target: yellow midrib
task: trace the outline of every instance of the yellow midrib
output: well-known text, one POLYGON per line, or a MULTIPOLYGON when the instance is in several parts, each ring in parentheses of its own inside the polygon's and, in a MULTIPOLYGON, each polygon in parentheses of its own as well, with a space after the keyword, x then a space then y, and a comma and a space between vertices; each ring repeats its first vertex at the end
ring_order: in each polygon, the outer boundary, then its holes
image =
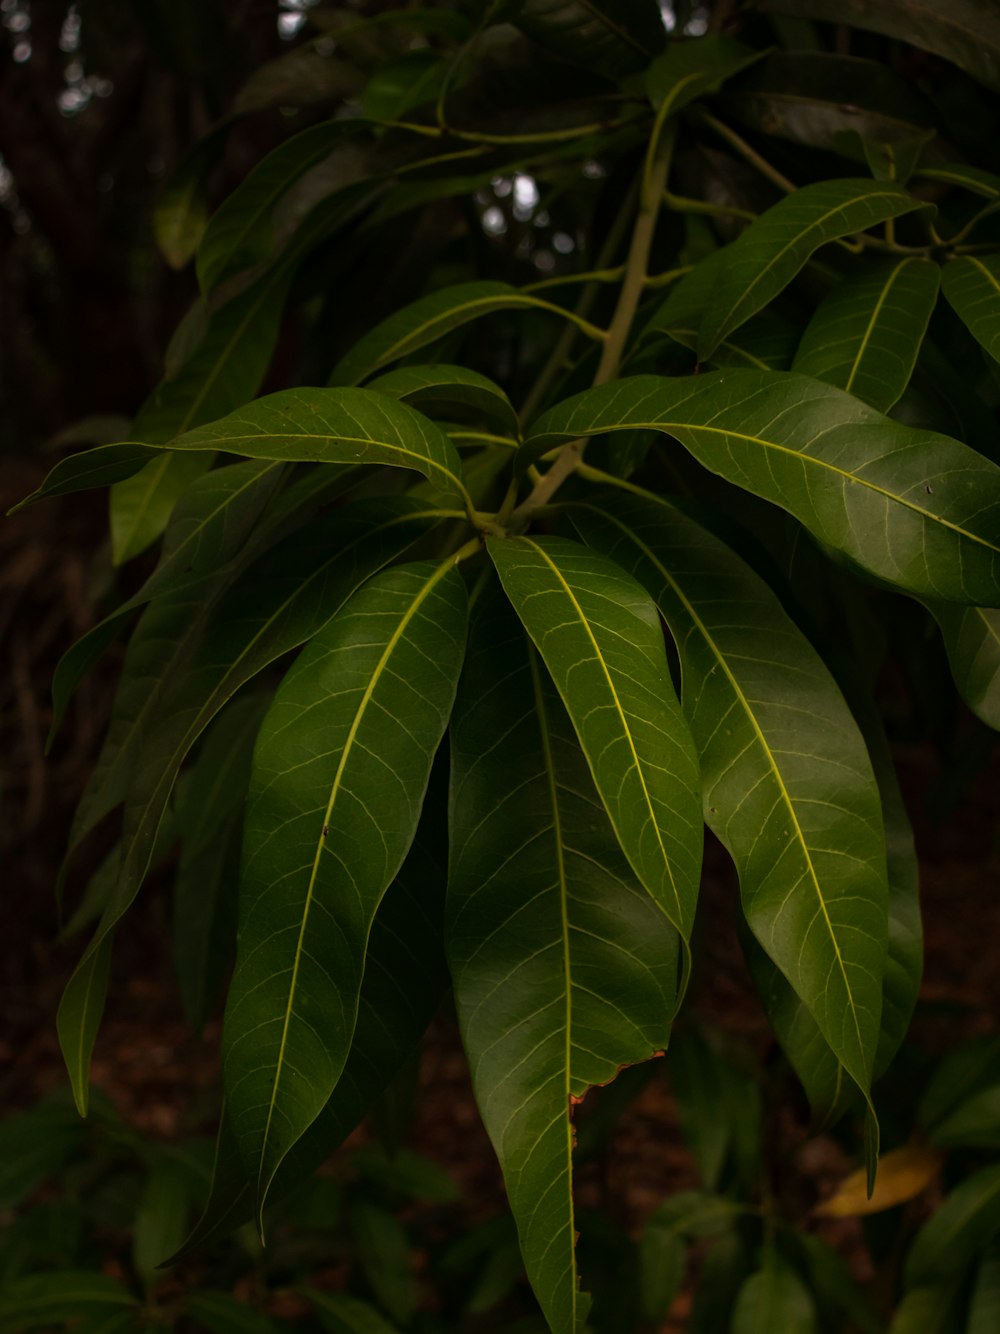
POLYGON ((850 392, 856 378, 879 316, 891 290, 897 279, 908 265, 917 261, 908 257, 894 268, 883 288, 872 311, 851 367, 846 384, 844 386, 845 392, 850 392))

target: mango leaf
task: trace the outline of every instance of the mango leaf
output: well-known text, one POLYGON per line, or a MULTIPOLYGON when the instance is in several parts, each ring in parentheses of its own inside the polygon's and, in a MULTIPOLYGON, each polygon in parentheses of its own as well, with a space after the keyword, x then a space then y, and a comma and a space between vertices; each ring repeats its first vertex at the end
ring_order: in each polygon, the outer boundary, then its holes
POLYGON ((572 1107, 592 1086, 613 1080, 620 1066, 646 1059, 665 1046, 676 1001, 677 935, 630 872, 592 784, 574 732, 547 674, 510 609, 494 588, 478 606, 452 728, 451 861, 448 895, 447 945, 459 1017, 480 1111, 501 1163, 530 1281, 553 1331, 570 1334, 582 1329, 589 1301, 578 1289, 574 1254, 575 1232, 571 1189, 572 1107))
POLYGON ((809 1291, 794 1271, 772 1251, 767 1250, 763 1267, 750 1276, 740 1289, 733 1314, 731 1334, 764 1334, 779 1330, 784 1334, 818 1334, 816 1311, 809 1291))
POLYGON ((890 584, 920 594, 990 606, 1000 603, 1000 468, 948 437, 895 424, 841 391, 797 375, 733 370, 678 380, 639 376, 588 390, 552 408, 537 421, 518 456, 521 468, 563 442, 584 436, 640 427, 662 431, 679 440, 703 466, 794 514, 816 537, 890 584))
POLYGON ((421 298, 391 315, 359 340, 334 368, 330 378, 330 385, 356 385, 384 366, 434 342, 453 330, 485 315, 508 309, 536 309, 553 313, 572 321, 593 337, 603 338, 603 333, 562 307, 526 293, 508 284, 494 281, 476 281, 455 285, 421 298))
POLYGON ((402 566, 372 578, 303 652, 278 690, 258 737, 245 820, 238 953, 223 1029, 223 1063, 229 1116, 261 1208, 280 1161, 323 1109, 346 1063, 355 1025, 368 936, 377 906, 412 842, 435 751, 447 724, 463 654, 466 616, 464 583, 451 562, 402 566))
MULTIPOLYGON (((820 51, 775 51, 725 93, 721 106, 727 115, 757 131, 814 148, 834 151, 864 163, 863 143, 890 149, 899 157, 906 156, 914 144, 918 149, 932 134, 935 113, 910 81, 878 61, 820 51)), ((895 180, 902 185, 909 174, 901 162, 895 180)))
POLYGON ((928 603, 929 608, 941 630, 953 676, 963 699, 982 721, 996 730, 1000 730, 1000 610, 994 608, 960 607, 950 603, 928 603))
POLYGON ((413 542, 426 529, 426 512, 402 498, 383 506, 360 506, 354 515, 341 514, 339 547, 331 545, 328 522, 296 536, 259 567, 251 568, 222 603, 201 598, 202 584, 152 605, 148 633, 134 635, 108 738, 74 822, 72 847, 121 801, 126 801, 117 872, 96 933, 66 987, 59 1014, 60 1039, 82 1111, 86 1104, 86 1075, 103 999, 102 976, 106 976, 110 932, 135 899, 148 869, 166 806, 181 764, 202 731, 231 696, 268 665, 319 632, 360 583, 413 542))
POLYGON ((181 1300, 181 1307, 185 1315, 197 1323, 198 1328, 210 1334, 278 1334, 280 1327, 263 1312, 253 1308, 240 1301, 228 1292, 202 1289, 184 1295, 181 1300))
POLYGON ((115 485, 111 497, 110 526, 114 564, 122 564, 148 547, 163 531, 178 501, 195 481, 212 466, 212 458, 210 454, 185 456, 161 449, 158 457, 145 466, 139 474, 115 485))
POLYGON ((646 87, 654 107, 661 108, 664 102, 669 102, 671 114, 689 103, 762 58, 764 52, 754 50, 731 38, 710 34, 693 39, 671 42, 665 51, 655 59, 646 72, 646 87))
POLYGON ((967 328, 995 361, 1000 361, 1000 257, 991 255, 978 256, 963 255, 952 258, 943 268, 941 282, 944 295, 967 328))
POLYGON ((906 1292, 895 1313, 889 1328, 889 1334, 951 1334, 954 1329, 956 1290, 955 1281, 933 1285, 920 1286, 906 1292))
POLYGON ((936 301, 940 279, 940 266, 923 259, 908 257, 857 273, 834 288, 815 311, 803 335, 792 369, 845 390, 882 412, 888 412, 908 385, 936 301))
POLYGON ((119 1281, 106 1275, 86 1270, 65 1269, 61 1271, 34 1274, 9 1280, 0 1299, 0 1334, 23 1334, 27 1331, 81 1317, 95 1310, 139 1306, 138 1301, 119 1281))
POLYGON ((762 0, 762 10, 840 23, 883 34, 930 52, 936 57, 951 61, 988 87, 1000 91, 1000 16, 989 0, 950 0, 946 6, 933 0, 881 0, 877 6, 867 4, 864 0, 768 0, 762 0))
POLYGON ((871 1215, 910 1201, 927 1190, 940 1173, 945 1156, 935 1149, 919 1144, 912 1144, 883 1154, 880 1158, 878 1175, 873 1192, 868 1195, 866 1171, 862 1170, 850 1173, 839 1185, 833 1195, 819 1204, 813 1211, 819 1217, 840 1218, 871 1215))
POLYGON ((134 1223, 132 1247, 132 1259, 137 1274, 148 1288, 158 1279, 157 1267, 165 1256, 176 1250, 184 1236, 188 1217, 192 1204, 192 1185, 196 1190, 199 1183, 190 1171, 185 1172, 175 1156, 162 1152, 155 1160, 144 1185, 134 1223))
POLYGON ((692 742, 670 680, 659 619, 649 595, 615 563, 565 538, 489 538, 487 545, 505 590, 553 678, 580 739, 597 788, 622 847, 640 882, 688 944, 695 914, 702 848, 698 766, 692 742))
POLYGON ((556 56, 593 69, 614 78, 640 71, 665 45, 665 31, 655 0, 519 0, 508 19, 536 43, 556 56))
POLYGON ((467 416, 492 422, 502 431, 519 438, 520 430, 518 415, 506 394, 491 380, 477 372, 460 366, 438 364, 424 366, 406 366, 386 373, 371 381, 368 387, 406 403, 432 418, 467 416))
POLYGON ((813 253, 827 242, 856 233, 921 206, 920 202, 899 188, 865 179, 828 180, 803 187, 781 200, 751 224, 743 234, 724 251, 710 305, 699 328, 698 359, 706 360, 724 338, 777 296, 790 283, 813 253))
POLYGON ((631 573, 653 597, 678 644, 682 673, 682 706, 698 751, 702 775, 705 819, 733 857, 739 873, 744 914, 756 938, 793 987, 855 1083, 867 1096, 878 1037, 887 927, 885 847, 878 790, 862 737, 829 671, 764 583, 716 538, 667 504, 616 496, 601 509, 575 506, 572 517, 585 538, 631 573))
POLYGON ((277 461, 365 464, 416 469, 448 494, 464 498, 460 459, 441 429, 407 406, 366 389, 338 388, 334 389, 289 389, 268 395, 221 419, 183 434, 171 442, 171 451, 218 451, 277 461))
POLYGON ((260 160, 238 187, 232 191, 212 216, 198 246, 197 275, 200 288, 205 296, 230 276, 267 258, 274 241, 274 212, 279 202, 296 182, 346 141, 359 135, 359 123, 356 119, 327 120, 302 131, 278 146, 260 160))
MULTIPOLYGON (((444 845, 441 813, 433 800, 431 791, 413 844, 401 870, 379 904, 370 935, 355 1030, 344 1071, 324 1109, 280 1165, 271 1190, 272 1200, 290 1193, 314 1172, 358 1125, 376 1099, 414 1051, 447 987, 447 973, 441 941, 446 871, 439 858, 444 845)), ((219 1131, 210 1198, 193 1232, 171 1262, 176 1262, 254 1218, 254 1191, 243 1164, 225 1107, 219 1131)))
POLYGON ((971 1266, 1000 1229, 1000 1165, 993 1165, 970 1174, 961 1181, 919 1231, 908 1254, 905 1267, 905 1276, 908 1286, 927 1285, 952 1279, 971 1266))
POLYGON ((126 442, 99 446, 72 454, 55 465, 39 486, 10 509, 7 514, 13 514, 41 499, 103 487, 134 475, 148 463, 160 457, 162 452, 154 447, 138 443, 126 442))

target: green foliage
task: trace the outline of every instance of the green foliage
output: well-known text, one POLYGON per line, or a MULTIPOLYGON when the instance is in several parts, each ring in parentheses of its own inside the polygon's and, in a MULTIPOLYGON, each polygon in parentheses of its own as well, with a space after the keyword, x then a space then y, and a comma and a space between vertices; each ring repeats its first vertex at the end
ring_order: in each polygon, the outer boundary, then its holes
MULTIPOLYGON (((72 829, 63 889, 75 892, 74 853, 120 807, 120 838, 105 872, 71 902, 73 926, 97 924, 60 1005, 59 1034, 81 1112, 116 930, 155 862, 180 841, 173 916, 181 992, 196 1026, 210 1015, 234 955, 222 1036, 225 1106, 205 1213, 182 1247, 195 1193, 155 1163, 143 1188, 132 1264, 139 1284, 155 1285, 157 1251, 192 1255, 294 1191, 349 1133, 411 1056, 450 979, 478 1104, 502 1166, 526 1273, 553 1334, 640 1327, 670 1310, 692 1245, 704 1256, 690 1330, 834 1330, 874 1318, 829 1251, 760 1216, 762 1098, 753 1073, 691 1031, 678 1040, 672 1077, 704 1192, 665 1201, 636 1243, 573 1207, 574 1110, 591 1089, 665 1050, 694 965, 704 826, 716 833, 737 868, 748 959, 775 1030, 821 1122, 864 1113, 870 1185, 878 1139, 878 1087, 913 1012, 921 966, 914 852, 877 709, 878 646, 858 630, 903 606, 941 629, 957 688, 986 725, 1000 723, 1000 467, 982 444, 995 426, 1000 184, 977 164, 978 131, 961 140, 952 103, 974 84, 999 133, 1000 37, 989 5, 795 0, 709 8, 724 34, 668 36, 654 0, 586 4, 524 0, 354 15, 318 8, 338 47, 330 59, 315 34, 242 88, 233 116, 267 105, 322 106, 327 114, 274 148, 206 221, 203 186, 218 126, 172 182, 157 225, 170 261, 193 260, 201 294, 172 343, 165 375, 123 440, 64 458, 30 500, 110 483, 116 560, 162 545, 145 584, 65 656, 54 681, 57 722, 80 680, 137 612, 108 736, 72 829), (895 78, 907 42, 937 56, 948 92, 895 78), (862 61, 828 49, 827 19, 869 30, 862 61), (288 329, 303 352, 279 365, 288 386, 256 398, 288 329), (632 1276, 628 1297, 601 1271, 602 1252, 632 1276), (791 73, 801 59, 816 65, 815 87, 791 73)), ((985 1330, 997 1299, 998 1168, 979 1162, 915 1239, 894 1331, 944 1328, 959 1308, 985 1330)), ((385 1200, 355 1197, 345 1210, 358 1273, 382 1310, 317 1293, 314 1317, 333 1331, 419 1327, 406 1230, 385 1200)), ((970 1098, 924 1105, 931 1140, 958 1153, 997 1147, 997 1083, 968 1074, 970 1098)), ((52 1286, 28 1272, 14 1294, 46 1324, 62 1319, 72 1295, 109 1309, 134 1297, 69 1267, 52 1286)), ((510 1232, 468 1255, 492 1254, 462 1319, 503 1298, 520 1273, 510 1232)), ((188 1295, 182 1316, 207 1329, 271 1329, 224 1292, 188 1295)), ((48 1160, 9 1171, 11 1191, 55 1170, 73 1135, 61 1122, 48 1160)))

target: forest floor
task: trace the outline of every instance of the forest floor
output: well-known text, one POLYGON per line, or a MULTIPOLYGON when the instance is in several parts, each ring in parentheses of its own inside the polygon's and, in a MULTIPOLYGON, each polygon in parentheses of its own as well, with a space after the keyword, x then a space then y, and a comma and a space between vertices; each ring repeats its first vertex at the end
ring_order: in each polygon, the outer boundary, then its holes
MULTIPOLYGON (((7 658, 0 712, 4 731, 0 855, 6 868, 0 973, 5 1001, 0 1040, 0 1114, 23 1108, 65 1080, 53 1023, 59 995, 79 951, 79 941, 59 943, 53 889, 73 808, 92 764, 109 709, 119 658, 115 652, 84 683, 50 758, 44 756, 51 674, 60 653, 92 623, 109 579, 103 508, 90 497, 73 497, 27 510, 0 525, 0 637, 7 658)), ((918 839, 927 958, 914 1039, 934 1055, 962 1036, 1000 1026, 1000 976, 995 953, 1000 934, 1000 765, 997 752, 980 758, 956 802, 936 778, 939 757, 930 745, 896 746, 894 754, 918 839)), ((210 1133, 218 1095, 218 1020, 196 1037, 184 1019, 169 967, 167 906, 155 882, 119 932, 105 1022, 95 1051, 93 1077, 130 1124, 166 1141, 195 1130, 210 1133)), ((620 1116, 604 1147, 578 1174, 577 1197, 582 1206, 600 1206, 634 1232, 665 1195, 698 1185, 694 1161, 682 1138, 668 1079, 657 1069, 620 1116)), ((464 1219, 470 1224, 504 1209, 503 1184, 474 1103, 454 1019, 442 1013, 424 1042, 411 1144, 450 1172, 461 1187, 464 1219)), ((765 1065, 775 1060, 775 1048, 742 958, 734 927, 736 886, 724 852, 714 843, 708 850, 700 929, 700 964, 689 1007, 700 1023, 727 1034, 765 1065)), ((855 1164, 838 1138, 810 1134, 803 1105, 794 1104, 768 1126, 773 1160, 783 1164, 786 1192, 804 1218, 855 1164)), ((809 1223, 838 1246, 862 1278, 868 1263, 857 1220, 821 1222, 809 1223)), ((0 487, 3 508, 33 488, 41 469, 13 464, 0 487)), ((691 1293, 683 1291, 664 1330, 683 1331, 691 1293)), ((337 1162, 349 1163, 350 1144, 337 1162)))

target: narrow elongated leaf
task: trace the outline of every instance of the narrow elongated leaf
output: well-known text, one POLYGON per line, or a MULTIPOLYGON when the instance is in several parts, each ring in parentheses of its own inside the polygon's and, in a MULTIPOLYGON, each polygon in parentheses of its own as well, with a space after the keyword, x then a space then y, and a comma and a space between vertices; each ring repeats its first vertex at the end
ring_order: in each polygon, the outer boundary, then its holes
POLYGON ((940 266, 923 259, 909 257, 859 273, 839 284, 819 306, 805 330, 792 369, 846 390, 881 412, 888 412, 908 385, 936 300, 940 279, 940 266))
POLYGON ((541 46, 561 58, 570 60, 613 77, 633 73, 644 68, 651 57, 663 49, 665 32, 655 0, 519 0, 510 17, 517 27, 541 46))
POLYGON ((932 0, 881 0, 877 6, 862 0, 773 0, 763 0, 762 9, 845 24, 896 38, 954 63, 989 87, 1000 91, 1000 17, 990 0, 949 0, 945 5, 932 0))
MULTIPOLYGON (((279 1198, 300 1185, 352 1132, 416 1047, 447 987, 447 972, 441 943, 446 869, 440 860, 445 840, 442 820, 431 787, 415 840, 402 868, 380 903, 370 934, 356 1025, 347 1062, 331 1097, 315 1121, 282 1162, 272 1186, 271 1198, 279 1198)), ((245 1169, 225 1108, 220 1126, 210 1198, 201 1219, 173 1261, 178 1260, 253 1219, 256 1193, 245 1169)))
POLYGON ((953 676, 963 698, 981 720, 994 729, 1000 730, 1000 610, 975 607, 962 608, 948 603, 930 603, 929 607, 941 630, 953 676))
POLYGON ((57 1014, 57 1032, 75 1103, 81 1116, 86 1116, 89 1103, 89 1079, 90 1059, 101 1021, 108 986, 113 938, 109 929, 90 947, 73 973, 63 992, 57 1014))
POLYGON ((973 1173, 962 1180, 920 1230, 908 1254, 905 1272, 908 1285, 923 1285, 953 1279, 977 1259, 1000 1228, 1000 1165, 993 1165, 973 1173))
POLYGON ((764 1266, 745 1281, 736 1300, 731 1329, 732 1334, 766 1334, 780 1330, 784 1334, 817 1334, 818 1327, 815 1309, 809 1291, 791 1268, 772 1252, 767 1255, 764 1266))
POLYGON ((952 162, 941 165, 920 166, 915 173, 918 178, 934 180, 962 188, 983 198, 1000 200, 1000 177, 978 168, 961 163, 952 162))
POLYGON ((385 373, 367 386, 408 404, 437 420, 442 414, 449 418, 467 414, 493 422, 500 430, 517 438, 520 433, 518 414, 505 393, 491 380, 475 371, 459 366, 437 364, 425 366, 407 366, 385 373))
POLYGON ((38 488, 25 497, 9 510, 10 515, 41 499, 103 487, 134 475, 147 464, 160 457, 161 451, 152 446, 139 443, 126 442, 100 446, 73 454, 53 467, 38 488))
POLYGON ((797 375, 733 370, 679 380, 639 376, 585 391, 549 410, 539 419, 519 454, 521 468, 559 444, 577 437, 639 427, 662 431, 679 440, 701 464, 735 484, 788 510, 819 538, 883 580, 911 592, 989 606, 1000 605, 1000 469, 964 445, 945 436, 897 425, 843 392, 797 375))
POLYGON ((954 257, 943 269, 941 282, 945 297, 968 329, 994 360, 1000 361, 1000 256, 990 255, 979 256, 964 255, 954 257))
POLYGON ((702 849, 698 767, 694 749, 669 676, 660 623, 649 595, 615 563, 563 538, 490 539, 487 545, 505 590, 549 670, 573 722, 598 789, 625 854, 643 885, 687 942, 694 919, 702 849))
POLYGON ((267 258, 274 239, 273 213, 281 198, 305 173, 328 157, 336 148, 359 133, 359 122, 353 118, 321 122, 295 135, 262 158, 238 187, 229 195, 212 216, 198 246, 197 275, 202 294, 207 295, 228 277, 267 258))
POLYGON ((447 940, 459 1016, 478 1102, 503 1170, 530 1280, 552 1329, 567 1334, 582 1330, 588 1301, 578 1290, 574 1256, 575 1231, 571 1188, 572 1106, 592 1085, 610 1082, 621 1065, 646 1059, 666 1044, 676 999, 677 935, 631 874, 593 787, 583 755, 551 682, 511 610, 494 589, 478 608, 452 730, 451 862, 449 882, 447 940))
POLYGON ((803 187, 776 204, 747 228, 724 252, 709 308, 699 330, 698 351, 700 360, 706 360, 726 336, 776 297, 792 280, 815 251, 829 241, 856 233, 919 207, 919 202, 900 188, 863 179, 846 179, 821 182, 803 187))
POLYGON ((13 1279, 6 1286, 0 1301, 0 1334, 24 1334, 29 1330, 78 1318, 96 1309, 104 1308, 112 1311, 116 1308, 138 1306, 138 1301, 118 1280, 94 1271, 66 1269, 59 1272, 46 1272, 13 1279))
POLYGON ((340 388, 336 389, 289 389, 268 395, 215 422, 183 434, 171 442, 172 451, 217 451, 276 461, 366 464, 417 469, 449 494, 463 498, 460 459, 442 430, 406 405, 366 389, 340 388))
POLYGON ((878 790, 864 741, 830 673, 763 582, 717 539, 671 506, 617 495, 600 510, 580 506, 573 517, 584 537, 632 574, 654 598, 677 643, 682 669, 682 704, 697 750, 704 782, 704 818, 733 856, 739 872, 743 910, 753 933, 808 1008, 832 1049, 867 1094, 879 1031, 887 923, 885 847, 878 790))
POLYGON ((238 953, 222 1037, 228 1113, 261 1206, 280 1162, 322 1110, 346 1062, 355 1025, 368 936, 379 901, 398 870, 414 835, 434 753, 448 721, 462 659, 466 619, 464 582, 451 563, 403 566, 371 579, 309 645, 279 689, 258 738, 245 822, 238 953))
MULTIPOLYGON (((330 377, 331 385, 355 385, 385 366, 436 341, 451 331, 483 316, 505 309, 540 309, 580 322, 571 312, 502 282, 476 281, 453 286, 419 299, 390 316, 358 341, 336 366, 330 377)), ((591 335, 600 332, 586 324, 591 335)))
POLYGON ((202 731, 232 695, 268 665, 319 632, 360 583, 407 548, 426 527, 428 514, 402 498, 371 509, 359 505, 353 526, 350 514, 341 515, 341 546, 331 546, 328 523, 296 537, 259 568, 251 568, 221 605, 198 599, 199 585, 153 608, 149 634, 138 638, 139 659, 127 667, 106 746, 78 812, 71 840, 74 846, 105 814, 126 799, 118 866, 97 932, 68 983, 60 1009, 60 1041, 83 1082, 95 1033, 96 958, 111 930, 134 900, 148 869, 167 802, 181 764, 202 731))

